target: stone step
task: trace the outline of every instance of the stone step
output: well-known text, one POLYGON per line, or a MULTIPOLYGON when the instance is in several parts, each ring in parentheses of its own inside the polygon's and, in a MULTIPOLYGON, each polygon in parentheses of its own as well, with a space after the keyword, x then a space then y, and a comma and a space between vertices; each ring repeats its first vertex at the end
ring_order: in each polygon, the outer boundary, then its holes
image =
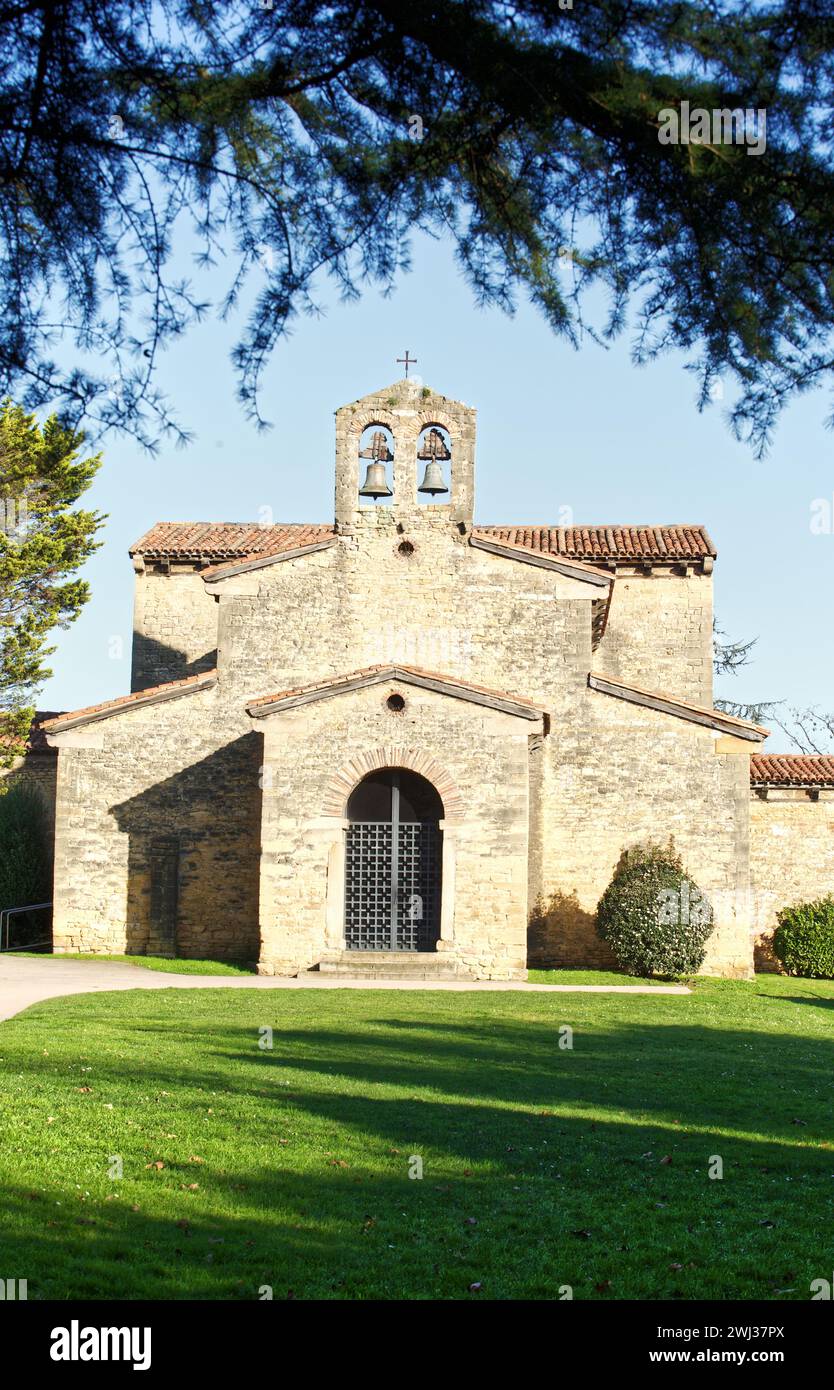
POLYGON ((365 952, 347 951, 322 958, 319 964, 319 973, 343 978, 400 979, 460 979, 461 974, 455 961, 435 953, 423 953, 372 951, 365 952))

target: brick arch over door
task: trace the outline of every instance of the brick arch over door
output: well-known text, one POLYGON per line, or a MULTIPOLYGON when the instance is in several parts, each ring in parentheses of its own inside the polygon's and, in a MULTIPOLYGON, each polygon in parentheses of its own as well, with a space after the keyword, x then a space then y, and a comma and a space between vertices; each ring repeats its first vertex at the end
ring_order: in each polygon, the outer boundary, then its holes
POLYGON ((330 782, 324 801, 323 814, 344 817, 348 798, 358 783, 369 774, 377 770, 400 767, 418 773, 432 783, 443 801, 445 822, 450 823, 460 822, 463 818, 463 801, 457 786, 443 767, 430 755, 418 749, 399 746, 389 746, 366 751, 351 759, 330 782))

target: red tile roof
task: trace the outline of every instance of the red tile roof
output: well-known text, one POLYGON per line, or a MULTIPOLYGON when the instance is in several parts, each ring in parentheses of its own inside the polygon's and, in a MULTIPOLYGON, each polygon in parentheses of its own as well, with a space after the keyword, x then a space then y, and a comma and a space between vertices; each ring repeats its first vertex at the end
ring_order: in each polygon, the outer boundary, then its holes
POLYGON ((57 733, 69 728, 117 713, 129 708, 182 694, 215 684, 217 679, 217 669, 212 669, 192 676, 150 687, 104 702, 61 714, 43 722, 43 728, 48 733, 57 733))
POLYGON ((771 754, 752 756, 750 772, 751 783, 755 786, 834 787, 834 756, 821 756, 771 754))
MULTIPOLYGON (((639 561, 648 559, 665 562, 714 558, 717 553, 704 526, 599 526, 577 527, 522 526, 479 526, 472 529, 475 536, 514 545, 536 552, 592 563, 601 560, 639 561)), ((335 534, 333 526, 309 524, 278 524, 264 527, 249 523, 159 522, 132 546, 130 553, 150 558, 218 561, 272 554, 325 539, 335 534)))
POLYGON ((298 524, 260 526, 252 523, 159 522, 130 548, 130 555, 138 554, 148 558, 166 558, 188 560, 222 560, 272 554, 286 548, 292 548, 332 537, 334 533, 333 526, 298 524))
POLYGON ((601 567, 550 551, 541 550, 500 537, 488 529, 474 528, 469 542, 475 547, 511 557, 516 555, 527 562, 554 568, 578 577, 593 576, 610 590, 613 583, 613 574, 601 567))
POLYGON ((583 561, 619 559, 624 561, 650 559, 672 561, 714 558, 717 553, 705 527, 695 526, 578 526, 569 527, 525 526, 491 526, 474 528, 474 534, 523 546, 529 549, 583 561))
POLYGON ((324 538, 293 544, 284 544, 266 553, 251 553, 245 556, 225 560, 201 570, 201 578, 208 582, 231 577, 279 562, 286 558, 302 556, 317 550, 328 548, 336 543, 336 536, 334 532, 329 532, 324 538))

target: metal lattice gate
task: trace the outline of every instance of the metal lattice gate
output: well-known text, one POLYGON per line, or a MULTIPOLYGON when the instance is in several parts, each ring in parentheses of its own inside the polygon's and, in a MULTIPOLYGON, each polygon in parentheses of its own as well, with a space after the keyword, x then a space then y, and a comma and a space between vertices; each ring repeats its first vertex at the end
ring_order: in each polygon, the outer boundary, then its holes
POLYGON ((346 948, 358 950, 433 951, 439 938, 441 873, 441 832, 435 822, 399 822, 396 813, 390 822, 354 822, 347 828, 345 916, 346 948))

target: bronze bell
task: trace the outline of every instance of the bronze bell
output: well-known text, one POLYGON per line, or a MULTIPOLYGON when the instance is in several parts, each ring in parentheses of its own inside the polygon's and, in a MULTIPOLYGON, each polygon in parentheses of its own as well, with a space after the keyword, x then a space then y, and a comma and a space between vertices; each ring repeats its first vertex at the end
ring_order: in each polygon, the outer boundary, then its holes
POLYGON ((443 476, 443 471, 439 462, 433 460, 428 462, 426 466, 423 479, 418 489, 419 492, 434 495, 449 492, 443 476))
POLYGON ((359 492, 359 496, 376 498, 394 495, 387 482, 385 464, 377 461, 368 464, 364 483, 359 492))

